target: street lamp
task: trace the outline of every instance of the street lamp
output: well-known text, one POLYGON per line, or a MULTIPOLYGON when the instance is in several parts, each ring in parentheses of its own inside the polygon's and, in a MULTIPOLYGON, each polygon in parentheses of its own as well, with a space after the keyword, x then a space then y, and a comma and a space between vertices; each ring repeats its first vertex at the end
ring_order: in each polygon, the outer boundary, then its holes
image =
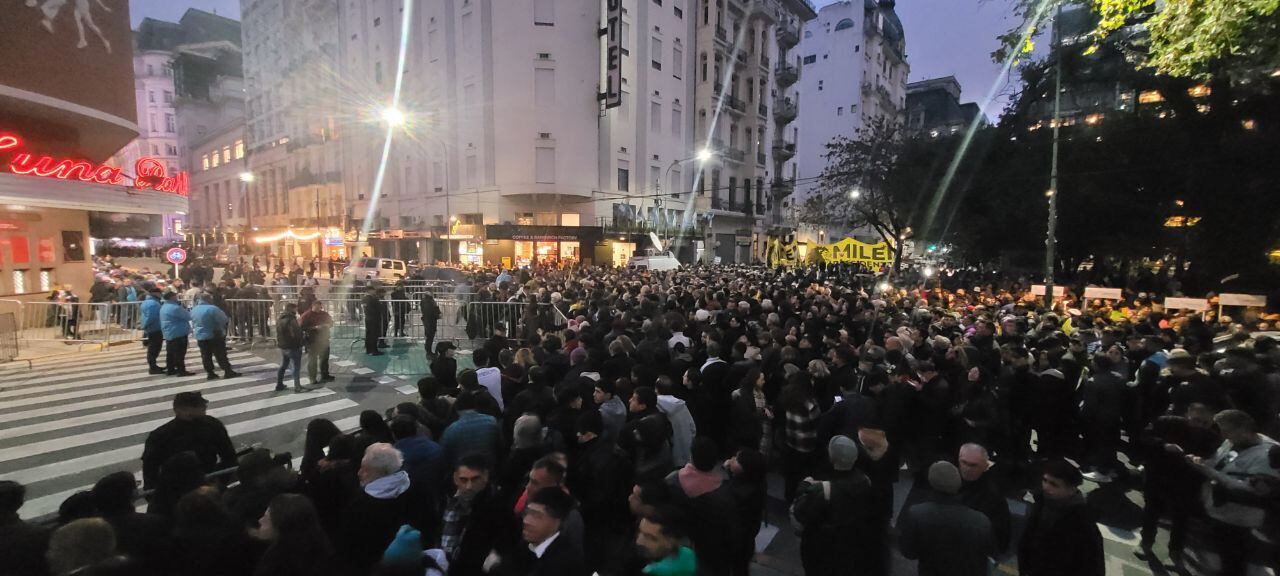
MULTIPOLYGON (((697 152, 694 156, 687 158, 675 160, 668 166, 664 172, 661 180, 655 184, 660 196, 662 189, 662 183, 669 180, 670 172, 677 166, 684 163, 695 160, 700 164, 704 164, 713 159, 717 154, 708 148, 703 148, 697 152)), ((655 198, 655 210, 660 211, 661 203, 661 198, 655 198)), ((672 191, 673 197, 680 193, 677 191, 672 191)), ((662 221, 659 215, 659 223, 662 221)))
POLYGON ((381 110, 380 115, 382 119, 388 126, 393 128, 403 126, 406 120, 405 114, 397 108, 393 107, 387 107, 381 110))
POLYGON ((857 188, 852 188, 848 194, 850 200, 858 200, 862 194, 861 190, 857 188))
POLYGON ((714 157, 714 153, 709 149, 705 148, 700 150, 695 157, 698 161, 704 163, 710 160, 714 157))
POLYGON ((239 173, 239 180, 244 183, 253 183, 255 180, 255 175, 251 172, 246 172, 239 173))

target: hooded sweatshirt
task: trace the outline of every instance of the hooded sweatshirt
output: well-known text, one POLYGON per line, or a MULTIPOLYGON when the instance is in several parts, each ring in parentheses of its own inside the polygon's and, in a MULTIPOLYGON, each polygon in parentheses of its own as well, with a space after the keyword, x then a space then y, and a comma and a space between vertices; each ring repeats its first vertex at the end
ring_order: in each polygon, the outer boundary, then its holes
POLYGON ((672 458, 674 466, 682 466, 691 462, 691 444, 693 439, 697 434, 696 424, 687 406, 685 401, 670 395, 657 395, 658 409, 666 416, 672 427, 672 458))

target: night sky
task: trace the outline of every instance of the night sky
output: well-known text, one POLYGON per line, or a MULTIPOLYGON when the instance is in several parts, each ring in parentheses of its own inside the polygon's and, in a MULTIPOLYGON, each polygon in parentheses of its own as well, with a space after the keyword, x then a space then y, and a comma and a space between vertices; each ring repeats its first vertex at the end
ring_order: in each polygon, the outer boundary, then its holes
MULTIPOLYGON (((992 62, 989 55, 996 48, 996 36, 1011 26, 1005 16, 1010 3, 1004 0, 898 0, 897 9, 906 31, 908 59, 911 69, 910 77, 912 81, 948 75, 955 75, 963 88, 962 100, 982 102, 999 75, 999 66, 992 62)), ((239 0, 131 0, 131 11, 135 26, 145 17, 176 21, 188 7, 194 7, 239 19, 239 0)), ((1006 99, 1001 98, 984 110, 989 118, 996 118, 1006 99)), ((819 7, 838 0, 814 0, 819 7)), ((1004 85, 997 87, 998 92, 1004 91, 1004 85)))

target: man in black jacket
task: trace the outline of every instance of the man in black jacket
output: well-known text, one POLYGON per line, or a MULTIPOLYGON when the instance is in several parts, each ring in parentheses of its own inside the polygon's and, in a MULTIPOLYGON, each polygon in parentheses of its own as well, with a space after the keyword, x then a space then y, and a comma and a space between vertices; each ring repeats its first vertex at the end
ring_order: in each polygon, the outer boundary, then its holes
POLYGON ((1091 375, 1082 386, 1082 401, 1081 414, 1086 426, 1086 435, 1090 448, 1090 462, 1095 469, 1083 476, 1095 482, 1109 482, 1123 469, 1115 457, 1119 444, 1127 387, 1123 378, 1116 372, 1114 362, 1105 354, 1098 354, 1093 357, 1091 375))
POLYGON ((572 492, 580 501, 585 531, 584 535, 589 567, 598 569, 605 564, 609 552, 616 549, 616 544, 624 535, 628 522, 626 503, 630 487, 630 466, 625 453, 610 440, 603 439, 603 420, 600 412, 592 410, 582 414, 577 421, 577 439, 579 450, 568 478, 568 484, 572 492))
POLYGON ((381 288, 371 288, 362 300, 365 324, 365 350, 368 355, 377 356, 384 355, 379 349, 385 347, 384 339, 386 332, 388 319, 388 315, 385 302, 381 298, 381 288))
POLYGON ((495 551, 486 561, 491 573, 514 576, 586 576, 586 571, 583 550, 561 530, 574 507, 574 498, 558 487, 545 487, 530 495, 522 517, 521 537, 520 542, 507 551, 495 551))
POLYGON ((986 473, 991 465, 988 452, 984 447, 978 444, 968 443, 959 448, 958 467, 962 480, 962 485, 958 494, 961 501, 969 507, 983 514, 991 523, 997 553, 1001 553, 1008 548, 1011 532, 1011 515, 1007 499, 1003 496, 990 475, 986 473))
POLYGON ((962 483, 959 471, 950 462, 938 461, 928 468, 928 482, 934 493, 932 501, 918 504, 907 510, 898 523, 900 550, 906 558, 918 560, 918 573, 922 576, 987 576, 989 568, 989 558, 997 552, 990 521, 981 513, 966 506, 957 496, 962 483))
POLYGON ((1105 576, 1105 565, 1101 535, 1097 527, 1095 518, 1079 488, 1083 480, 1079 471, 1069 462, 1060 459, 1047 462, 1044 466, 1041 486, 1042 490, 1032 508, 1017 551, 1020 576, 1105 576))
POLYGON ((374 443, 366 449, 358 473, 362 491, 343 509, 333 540, 339 553, 338 561, 347 574, 367 574, 380 558, 402 525, 407 524, 427 534, 432 527, 427 516, 431 509, 427 487, 413 485, 407 473, 402 470, 403 460, 402 454, 388 443, 374 443))
POLYGON ((225 427, 219 420, 206 414, 207 402, 200 392, 182 392, 175 395, 173 402, 174 419, 151 432, 147 437, 142 457, 144 488, 151 489, 156 487, 162 465, 176 454, 188 451, 194 452, 201 461, 205 473, 235 466, 237 462, 236 452, 225 427))
POLYGON ((98 479, 91 491, 94 505, 103 518, 111 525, 115 532, 118 552, 128 555, 140 564, 138 573, 143 575, 162 574, 170 540, 170 529, 168 520, 156 514, 139 513, 135 510, 137 495, 136 479, 131 472, 119 471, 98 479))
POLYGON ((874 490, 867 476, 855 469, 859 448, 853 440, 844 436, 835 436, 828 444, 828 455, 833 471, 823 482, 810 478, 802 481, 798 496, 792 506, 791 515, 802 526, 800 549, 801 560, 806 576, 862 576, 876 574, 875 569, 879 563, 869 560, 883 554, 883 536, 877 534, 881 521, 874 490))
POLYGON ((490 551, 499 546, 503 535, 514 529, 515 518, 507 507, 505 498, 489 480, 493 463, 484 455, 473 453, 459 459, 453 470, 452 479, 455 490, 446 502, 441 529, 441 546, 450 561, 450 575, 473 576, 483 574, 483 564, 490 551))

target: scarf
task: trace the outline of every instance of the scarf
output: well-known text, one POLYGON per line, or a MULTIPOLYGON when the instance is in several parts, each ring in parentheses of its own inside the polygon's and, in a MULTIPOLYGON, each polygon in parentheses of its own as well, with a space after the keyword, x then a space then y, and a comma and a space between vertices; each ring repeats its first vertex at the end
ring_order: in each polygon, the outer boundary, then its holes
POLYGON ((406 471, 400 471, 393 474, 379 478, 364 486, 364 492, 375 499, 384 500, 396 498, 408 490, 410 486, 410 480, 406 471))

